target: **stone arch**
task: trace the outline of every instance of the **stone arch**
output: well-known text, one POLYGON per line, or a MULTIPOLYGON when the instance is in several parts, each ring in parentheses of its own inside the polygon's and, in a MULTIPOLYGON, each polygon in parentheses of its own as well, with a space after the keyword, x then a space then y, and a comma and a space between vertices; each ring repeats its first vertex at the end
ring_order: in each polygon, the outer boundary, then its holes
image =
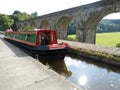
POLYGON ((20 24, 17 26, 18 30, 22 30, 22 24, 20 24))
POLYGON ((22 30, 26 30, 29 25, 26 23, 24 23, 23 28, 22 30))
POLYGON ((71 18, 67 16, 62 16, 58 21, 55 27, 57 31, 58 38, 62 39, 66 39, 67 38, 67 34, 68 26, 71 20, 71 18))
POLYGON ((95 44, 96 38, 96 30, 97 26, 102 19, 104 17, 115 12, 113 9, 113 11, 111 10, 106 10, 108 11, 104 10, 102 11, 100 11, 95 14, 94 14, 90 16, 85 24, 84 29, 84 42, 88 43, 92 43, 95 44))
POLYGON ((33 29, 37 28, 37 24, 34 22, 32 22, 30 26, 31 26, 31 29, 33 29))
POLYGON ((40 26, 40 28, 47 29, 51 29, 50 23, 46 20, 42 20, 40 26))
MULTIPOLYGON (((58 34, 59 38, 64 39, 67 37, 67 30, 68 24, 71 20, 71 18, 75 20, 76 32, 77 37, 77 41, 89 43, 95 43, 95 37, 96 33, 95 31, 97 26, 99 22, 103 17, 107 15, 115 12, 119 12, 120 10, 120 6, 119 8, 120 1, 118 0, 102 0, 100 1, 86 5, 80 6, 74 8, 68 9, 61 11, 45 15, 36 17, 33 19, 18 22, 17 25, 21 23, 28 23, 30 25, 29 23, 34 20, 38 24, 37 22, 40 22, 40 25, 36 25, 39 26, 42 28, 54 29, 58 30, 58 34)), ((22 28, 24 28, 23 26, 22 28)))
MULTIPOLYGON (((67 34, 76 34, 76 31, 75 20, 72 19, 69 24, 68 27, 69 31, 73 31, 71 32, 67 32, 67 34)), ((68 30, 67 29, 67 31, 68 31, 68 30)))

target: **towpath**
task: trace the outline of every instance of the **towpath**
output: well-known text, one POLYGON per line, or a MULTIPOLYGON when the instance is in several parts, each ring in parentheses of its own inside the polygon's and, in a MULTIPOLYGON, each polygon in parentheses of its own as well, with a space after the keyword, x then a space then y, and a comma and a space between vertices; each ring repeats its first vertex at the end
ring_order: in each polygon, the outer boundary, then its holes
POLYGON ((61 76, 55 72, 50 69, 49 69, 38 61, 29 56, 13 45, 9 43, 2 39, 0 39, 0 90, 83 90, 79 87, 77 86, 72 83, 64 78, 66 77, 61 76))

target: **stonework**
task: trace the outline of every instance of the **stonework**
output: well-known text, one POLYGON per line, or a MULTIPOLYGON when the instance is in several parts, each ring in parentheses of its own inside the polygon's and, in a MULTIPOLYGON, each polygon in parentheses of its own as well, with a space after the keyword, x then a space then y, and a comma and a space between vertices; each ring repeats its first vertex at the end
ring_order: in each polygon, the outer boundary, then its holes
POLYGON ((120 0, 103 0, 98 2, 97 2, 81 6, 69 9, 64 10, 62 11, 56 12, 49 14, 41 16, 35 17, 37 18, 30 19, 25 21, 17 22, 17 26, 19 30, 23 30, 26 26, 31 26, 33 29, 36 28, 54 29, 57 30, 58 36, 61 39, 66 39, 67 37, 67 30, 69 23, 73 20, 75 21, 76 29, 77 41, 81 42, 90 43, 95 43, 96 33, 96 28, 100 20, 107 15, 112 13, 119 12, 120 10, 120 6, 119 8, 120 2, 120 0))

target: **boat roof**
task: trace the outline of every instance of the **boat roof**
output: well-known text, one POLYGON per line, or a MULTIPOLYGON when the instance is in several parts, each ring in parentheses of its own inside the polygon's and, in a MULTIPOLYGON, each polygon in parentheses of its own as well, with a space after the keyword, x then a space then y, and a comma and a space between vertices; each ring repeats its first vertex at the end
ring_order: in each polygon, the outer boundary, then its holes
POLYGON ((56 30, 48 29, 35 29, 33 30, 30 31, 54 31, 56 30))
POLYGON ((56 32, 56 30, 48 29, 33 29, 33 30, 21 31, 22 30, 14 31, 7 31, 5 32, 16 33, 31 33, 44 32, 52 32, 50 31, 56 32))

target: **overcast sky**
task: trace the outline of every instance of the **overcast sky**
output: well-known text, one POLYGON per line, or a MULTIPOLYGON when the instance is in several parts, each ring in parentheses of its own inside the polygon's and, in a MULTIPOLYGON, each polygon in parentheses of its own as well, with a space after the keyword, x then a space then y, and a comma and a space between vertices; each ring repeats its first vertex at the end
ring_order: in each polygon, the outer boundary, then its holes
MULTIPOLYGON (((30 14, 36 11, 37 13, 38 11, 38 15, 42 15, 50 13, 57 11, 58 11, 70 8, 77 6, 78 6, 94 2, 99 1, 101 0, 0 0, 0 13, 11 15, 15 10, 17 10, 21 12, 25 12, 29 14, 30 14)), ((106 18, 116 18, 114 17, 120 18, 119 15, 120 17, 120 12, 119 14, 115 14, 107 16, 106 18)))

